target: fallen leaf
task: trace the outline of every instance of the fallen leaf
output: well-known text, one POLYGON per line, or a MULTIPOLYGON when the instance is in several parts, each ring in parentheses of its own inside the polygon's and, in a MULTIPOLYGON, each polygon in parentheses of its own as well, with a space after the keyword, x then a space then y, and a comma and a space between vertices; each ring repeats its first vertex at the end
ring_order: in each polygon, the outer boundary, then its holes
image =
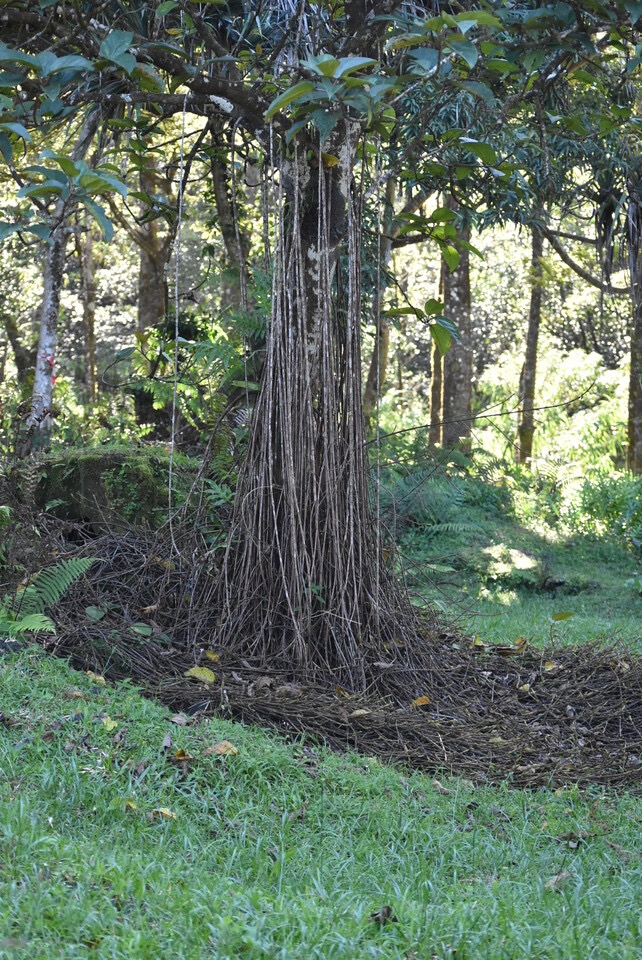
POLYGON ((335 687, 335 691, 338 696, 346 698, 350 697, 349 691, 340 685, 336 684, 335 687))
POLYGON ((398 922, 397 917, 394 915, 392 906, 384 905, 377 911, 370 914, 370 919, 382 925, 384 925, 390 922, 398 922))
POLYGON ((126 800, 124 805, 125 811, 132 811, 132 812, 137 810, 137 805, 134 801, 130 800, 126 800))
POLYGON ((291 699, 296 699, 302 696, 304 692, 304 688, 300 685, 295 683, 286 683, 276 688, 275 693, 276 697, 291 699))
POLYGON ((561 871, 561 872, 550 877, 544 884, 545 889, 557 890, 564 882, 574 875, 569 871, 561 871))
POLYGON ((166 751, 172 747, 172 740, 171 733, 167 732, 162 742, 161 749, 166 751))
POLYGON ((544 663, 544 671, 547 672, 555 671, 559 668, 559 664, 554 661, 549 660, 544 663))
POLYGON ((450 795, 451 791, 448 788, 444 787, 442 783, 437 779, 433 779, 432 785, 436 792, 440 794, 445 796, 450 795))
POLYGON ((139 612, 144 615, 150 615, 154 613, 158 610, 158 603, 142 608, 140 608, 139 612))
POLYGON ((149 819, 163 818, 164 819, 177 819, 177 815, 168 808, 163 807, 161 808, 157 808, 151 811, 151 813, 147 815, 149 819))
POLYGON ((416 708, 421 708, 426 706, 430 704, 430 699, 428 695, 424 695, 417 698, 412 701, 412 706, 416 708))
POLYGON ((575 615, 573 611, 564 611, 553 614, 550 619, 554 622, 558 622, 563 621, 569 619, 575 615))
POLYGON ((220 659, 220 654, 214 651, 210 650, 205 650, 203 656, 208 660, 212 662, 218 662, 220 659))
POLYGON ((238 750, 229 740, 223 740, 213 745, 208 747, 204 751, 204 755, 207 756, 217 755, 221 756, 238 755, 238 750))
POLYGON ((188 723, 188 719, 186 715, 181 713, 175 715, 170 718, 170 722, 180 726, 184 726, 188 723))
POLYGON ((274 681, 272 677, 266 676, 261 676, 256 679, 255 685, 255 689, 258 691, 270 688, 273 684, 274 681))
POLYGON ((518 637, 512 646, 495 645, 491 649, 497 653, 503 655, 517 655, 522 654, 525 650, 528 642, 526 638, 522 637, 518 637))
POLYGON ((348 715, 348 719, 354 719, 366 716, 371 714, 371 711, 367 709, 357 709, 348 715))
POLYGON ((199 680, 208 685, 214 683, 216 679, 214 672, 208 668, 204 667, 192 667, 183 674, 186 677, 192 678, 199 680))
POLYGON ((118 728, 118 722, 107 716, 104 717, 102 717, 102 723, 104 727, 105 727, 107 731, 112 731, 118 728))
POLYGON ((471 646, 473 649, 482 650, 486 649, 486 646, 479 636, 475 636, 471 642, 471 646))
POLYGON ((106 685, 106 681, 104 677, 98 674, 97 674, 90 670, 85 673, 95 684, 102 685, 106 685))
POLYGON ((179 748, 173 755, 169 757, 170 761, 175 762, 180 764, 187 763, 191 761, 195 760, 195 757, 186 752, 183 748, 179 748))
POLYGON ((531 688, 529 683, 524 683, 518 687, 518 691, 525 693, 529 693, 531 688))

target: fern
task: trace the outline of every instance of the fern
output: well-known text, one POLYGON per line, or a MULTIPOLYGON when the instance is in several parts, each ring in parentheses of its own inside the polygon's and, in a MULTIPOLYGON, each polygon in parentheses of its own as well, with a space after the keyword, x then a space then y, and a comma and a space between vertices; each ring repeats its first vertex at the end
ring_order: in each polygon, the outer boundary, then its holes
POLYGON ((55 605, 74 582, 87 572, 97 558, 69 558, 37 573, 28 585, 18 590, 14 596, 6 595, 0 603, 0 636, 13 636, 33 632, 44 632, 55 633, 55 626, 52 620, 43 614, 45 609, 55 605))

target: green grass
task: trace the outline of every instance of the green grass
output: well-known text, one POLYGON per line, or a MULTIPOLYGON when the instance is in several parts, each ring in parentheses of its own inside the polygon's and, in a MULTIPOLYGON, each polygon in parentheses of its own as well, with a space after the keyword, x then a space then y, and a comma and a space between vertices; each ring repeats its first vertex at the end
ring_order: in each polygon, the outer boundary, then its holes
MULTIPOLYGON (((439 513, 435 518, 419 514, 419 522, 406 528, 400 539, 408 583, 420 602, 433 604, 462 629, 490 642, 511 643, 520 635, 537 645, 550 644, 551 615, 564 611, 574 612, 572 618, 554 626, 553 641, 561 645, 595 641, 609 643, 620 641, 642 652, 642 595, 630 581, 642 574, 642 553, 623 532, 597 532, 577 510, 571 519, 556 516, 548 497, 508 486, 499 490, 475 480, 458 478, 454 481, 435 483, 439 513), (447 523, 439 523, 439 515, 445 516, 447 523)), ((431 484, 429 480, 421 499, 431 502, 431 484)))
POLYGON ((0 660, 0 957, 33 960, 83 957, 182 960, 186 958, 309 958, 457 960, 638 958, 642 941, 642 803, 634 796, 576 789, 530 792, 490 788, 443 777, 447 795, 426 776, 401 772, 364 757, 331 754, 307 741, 288 744, 276 736, 218 719, 178 727, 168 712, 127 685, 103 686, 34 648, 0 660), (203 756, 207 745, 229 739, 239 751, 231 756, 203 756), (384 905, 391 905, 399 922, 380 926, 369 917, 384 905), (195 760, 171 762, 178 750, 185 750, 195 760), (173 745, 164 751, 162 742, 169 731, 173 745), (163 808, 176 817, 153 814, 163 808))

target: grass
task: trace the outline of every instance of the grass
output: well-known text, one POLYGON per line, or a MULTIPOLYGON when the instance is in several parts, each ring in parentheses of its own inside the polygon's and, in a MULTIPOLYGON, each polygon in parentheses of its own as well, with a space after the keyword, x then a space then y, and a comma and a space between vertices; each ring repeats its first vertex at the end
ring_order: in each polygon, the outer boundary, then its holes
POLYGON ((276 736, 219 719, 176 725, 165 708, 146 700, 130 685, 103 685, 34 649, 0 657, 0 957, 21 960, 98 957, 137 960, 216 958, 309 958, 458 960, 636 958, 642 943, 642 807, 637 796, 575 789, 529 792, 481 786, 443 776, 441 784, 421 775, 401 772, 364 757, 332 754, 309 742, 286 743, 276 736), (399 922, 380 925, 370 915, 389 904, 399 922), (207 747, 228 740, 238 753, 204 755, 207 747))
POLYGON ((521 635, 537 646, 551 643, 551 615, 564 611, 573 612, 573 618, 554 625, 552 637, 556 645, 621 641, 642 653, 642 581, 635 586, 631 581, 640 577, 642 553, 635 540, 619 530, 599 530, 589 517, 567 514, 572 501, 554 503, 544 494, 536 496, 516 485, 497 488, 469 478, 446 481, 427 482, 418 503, 431 501, 433 486, 438 513, 433 517, 416 508, 400 539, 408 584, 421 602, 433 604, 462 629, 490 642, 511 643, 521 635))

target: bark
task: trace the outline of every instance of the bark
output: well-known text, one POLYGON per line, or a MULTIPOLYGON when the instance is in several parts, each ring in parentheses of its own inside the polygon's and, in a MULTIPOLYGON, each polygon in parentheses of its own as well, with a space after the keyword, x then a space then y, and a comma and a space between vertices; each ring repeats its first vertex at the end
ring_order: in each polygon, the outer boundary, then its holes
MULTIPOLYGON (((138 298, 137 309, 137 331, 141 333, 163 324, 167 315, 168 303, 167 271, 171 250, 173 235, 171 231, 162 232, 159 219, 153 219, 143 224, 136 230, 134 238, 139 248, 138 298)), ((167 417, 153 406, 154 399, 152 390, 141 384, 134 392, 134 403, 136 420, 139 425, 150 424, 154 426, 153 439, 161 439, 168 435, 167 417)), ((163 189, 163 181, 153 167, 141 173, 141 190, 152 194, 163 189)), ((155 374, 159 359, 150 357, 146 364, 146 375, 151 379, 155 374)))
POLYGON ((28 378, 29 373, 34 370, 36 361, 36 350, 28 348, 23 344, 17 322, 13 314, 7 314, 4 318, 4 324, 8 340, 11 346, 16 367, 18 382, 20 385, 24 385, 28 378))
POLYGON ((516 453, 518 462, 529 465, 532 459, 533 441, 535 426, 534 414, 537 358, 539 332, 540 328, 543 288, 543 234, 536 226, 532 227, 532 247, 530 280, 531 291, 527 331, 525 357, 520 379, 518 420, 516 453))
MULTIPOLYGON (((48 446, 51 424, 51 413, 53 405, 53 392, 56 376, 55 368, 61 291, 63 285, 66 247, 69 233, 69 219, 74 204, 72 196, 71 200, 59 201, 56 205, 53 216, 54 225, 47 250, 44 274, 43 297, 40 314, 39 336, 36 360, 31 412, 26 422, 27 436, 23 449, 48 446)), ((78 161, 85 157, 91 145, 100 119, 100 111, 96 109, 87 116, 71 155, 71 160, 78 161)))
POLYGON ((434 446, 441 445, 442 441, 442 430, 443 412, 442 408, 443 386, 443 357, 436 343, 434 343, 432 353, 432 371, 430 417, 429 440, 429 445, 434 446))
MULTIPOLYGON (((216 154, 211 161, 211 180, 217 214, 218 224, 225 248, 226 262, 221 291, 221 312, 229 309, 236 311, 245 306, 247 277, 247 258, 249 250, 249 241, 240 228, 232 196, 234 184, 231 180, 229 166, 216 154)), ((221 131, 213 131, 213 136, 221 137, 221 131)))
POLYGON ((383 235, 380 246, 379 281, 373 298, 373 312, 375 320, 375 338, 363 395, 363 408, 366 427, 368 427, 374 414, 385 383, 390 344, 390 319, 382 314, 382 300, 384 291, 382 274, 387 268, 391 258, 393 240, 399 232, 399 226, 394 227, 392 221, 396 191, 396 182, 391 176, 386 183, 386 208, 383 225, 383 235))
POLYGON ((63 218, 57 227, 53 230, 46 258, 37 353, 33 388, 31 413, 28 419, 28 427, 32 429, 31 442, 32 448, 47 446, 51 427, 51 415, 53 400, 53 392, 56 376, 55 370, 60 300, 64 276, 65 255, 68 227, 61 204, 58 211, 63 218))
MULTIPOLYGON (((471 431, 472 359, 470 268, 469 251, 462 247, 459 263, 455 270, 443 270, 443 291, 444 315, 456 324, 459 332, 459 342, 453 341, 443 360, 443 375, 442 442, 444 447, 450 448, 459 445, 465 448, 469 447, 471 431)), ((470 225, 464 222, 460 235, 464 241, 470 241, 470 225)), ((449 198, 445 205, 457 212, 458 205, 449 198)))
POLYGON ((76 248, 80 269, 80 290, 83 315, 83 324, 85 363, 85 381, 87 397, 87 402, 91 405, 95 404, 97 392, 97 376, 95 322, 97 290, 93 252, 93 240, 91 226, 91 222, 87 219, 83 233, 78 223, 75 233, 76 248))
POLYGON ((633 309, 633 318, 631 338, 631 363, 629 387, 628 412, 628 429, 627 468, 637 475, 642 475, 642 297, 634 284, 633 309))

